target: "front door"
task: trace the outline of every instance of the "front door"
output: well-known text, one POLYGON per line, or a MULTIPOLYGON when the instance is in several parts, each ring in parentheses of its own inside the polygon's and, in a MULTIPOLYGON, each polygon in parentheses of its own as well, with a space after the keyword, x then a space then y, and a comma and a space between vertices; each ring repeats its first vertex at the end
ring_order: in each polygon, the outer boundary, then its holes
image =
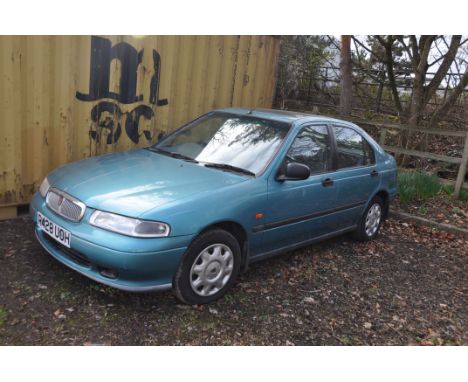
POLYGON ((264 217, 265 221, 262 227, 264 248, 266 252, 296 244, 335 230, 338 224, 335 215, 330 212, 335 206, 337 189, 333 181, 331 139, 327 125, 310 125, 302 128, 291 145, 285 157, 283 162, 294 161, 307 165, 312 173, 307 180, 287 180, 281 181, 276 179, 276 174, 272 173, 268 182, 268 207, 264 217))

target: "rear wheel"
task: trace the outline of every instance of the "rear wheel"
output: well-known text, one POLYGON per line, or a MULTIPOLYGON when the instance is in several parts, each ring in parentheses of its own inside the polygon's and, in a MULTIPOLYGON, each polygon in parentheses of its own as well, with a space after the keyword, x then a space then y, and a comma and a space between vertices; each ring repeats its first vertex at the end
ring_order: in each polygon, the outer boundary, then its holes
POLYGON ((375 196, 371 201, 365 212, 361 218, 357 228, 354 234, 355 238, 360 241, 367 241, 371 240, 376 237, 383 221, 384 211, 384 205, 383 201, 379 196, 375 196))
POLYGON ((214 229, 206 232, 197 237, 187 250, 178 268, 174 277, 173 283, 175 295, 184 303, 193 304, 205 304, 213 301, 223 296, 235 281, 240 269, 241 252, 239 244, 232 234, 226 231, 219 229, 214 229))

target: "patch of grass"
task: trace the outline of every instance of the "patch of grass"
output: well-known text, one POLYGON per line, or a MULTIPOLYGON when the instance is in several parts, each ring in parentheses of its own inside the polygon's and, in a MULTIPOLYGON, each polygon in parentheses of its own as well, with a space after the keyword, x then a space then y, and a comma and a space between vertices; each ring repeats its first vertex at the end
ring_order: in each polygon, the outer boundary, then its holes
POLYGON ((65 290, 66 291, 61 291, 60 294, 60 299, 63 300, 71 300, 73 296, 74 295, 70 292, 65 290))
POLYGON ((427 207, 423 206, 422 206, 418 208, 418 212, 423 215, 426 215, 428 211, 427 207))
POLYGON ((431 198, 440 192, 442 188, 442 185, 437 177, 421 171, 412 171, 410 172, 400 172, 398 175, 398 189, 399 197, 402 202, 407 202, 418 199, 421 200, 431 198))
POLYGON ((380 290, 376 287, 371 287, 367 289, 367 293, 371 296, 375 296, 378 295, 379 291, 380 290))
POLYGON ((1 328, 6 321, 7 315, 7 310, 1 306, 0 307, 0 326, 1 328))
POLYGON ((216 322, 212 321, 207 321, 209 322, 205 322, 204 324, 205 330, 206 328, 209 332, 210 331, 214 330, 216 326, 216 322))
POLYGON ((452 209, 452 213, 456 215, 460 215, 461 217, 462 213, 462 212, 460 208, 458 207, 453 207, 452 209))
MULTIPOLYGON (((468 203, 468 189, 462 188, 460 192, 460 194, 459 199, 464 202, 467 203, 468 203)), ((452 185, 445 185, 443 186, 442 187, 442 191, 448 195, 450 196, 453 195, 454 190, 454 186, 452 185)))
POLYGON ((341 342, 340 343, 346 346, 349 346, 359 344, 359 338, 355 336, 341 336, 337 339, 341 342))

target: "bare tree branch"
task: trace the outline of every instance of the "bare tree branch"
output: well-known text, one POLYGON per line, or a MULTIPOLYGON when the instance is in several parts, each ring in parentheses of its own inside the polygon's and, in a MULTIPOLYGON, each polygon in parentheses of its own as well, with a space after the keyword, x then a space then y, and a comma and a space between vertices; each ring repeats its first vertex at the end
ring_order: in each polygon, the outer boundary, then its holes
POLYGON ((377 54, 367 47, 360 41, 354 36, 352 36, 353 41, 356 45, 356 43, 367 51, 378 60, 382 60, 382 57, 378 56, 377 54))
MULTIPOLYGON (((442 52, 439 46, 439 41, 437 38, 434 42, 434 46, 438 52, 440 56, 428 65, 428 67, 430 67, 441 61, 445 57, 445 53, 442 52)), ((446 42, 444 37, 442 35, 442 39, 445 44, 447 49, 448 49, 448 46, 446 42)))
POLYGON ((397 36, 397 40, 400 42, 407 53, 411 61, 413 60, 413 55, 407 44, 406 44, 404 40, 404 36, 397 36))
MULTIPOLYGON (((372 71, 362 66, 361 62, 358 59, 358 62, 354 62, 354 64, 357 68, 365 71, 367 76, 369 77, 380 84, 380 83, 384 84, 386 82, 382 81, 381 77, 372 73, 372 71)), ((379 72, 381 71, 377 70, 375 71, 379 72)))
POLYGON ((428 102, 436 92, 447 73, 455 58, 460 45, 461 35, 454 35, 451 40, 449 48, 445 55, 443 60, 436 73, 424 91, 424 96, 423 103, 428 102))
POLYGON ((443 59, 444 59, 444 55, 441 55, 441 56, 429 64, 428 63, 428 67, 432 67, 433 66, 439 62, 443 59))
POLYGON ((458 98, 464 90, 468 85, 468 68, 467 68, 457 87, 453 89, 449 96, 446 99, 433 113, 430 122, 430 126, 434 126, 443 117, 444 117, 455 103, 458 98))
POLYGON ((339 51, 341 51, 341 48, 338 43, 337 43, 335 38, 331 37, 328 34, 327 37, 331 44, 334 45, 335 48, 339 51))

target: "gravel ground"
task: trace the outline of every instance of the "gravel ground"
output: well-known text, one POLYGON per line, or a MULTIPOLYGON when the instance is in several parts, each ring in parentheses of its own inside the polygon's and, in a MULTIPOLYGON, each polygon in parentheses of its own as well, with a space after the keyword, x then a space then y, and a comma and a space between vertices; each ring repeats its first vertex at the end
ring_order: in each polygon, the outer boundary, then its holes
POLYGON ((27 217, 0 222, 1 241, 0 247, 0 345, 78 345, 97 344, 120 345, 229 345, 236 344, 251 345, 404 345, 411 344, 434 345, 468 345, 467 278, 468 241, 461 237, 393 220, 386 222, 378 239, 369 243, 357 243, 344 236, 253 265, 239 280, 226 297, 208 306, 182 306, 170 292, 147 294, 132 294, 102 286, 70 270, 50 257, 34 239, 32 222, 27 217))

